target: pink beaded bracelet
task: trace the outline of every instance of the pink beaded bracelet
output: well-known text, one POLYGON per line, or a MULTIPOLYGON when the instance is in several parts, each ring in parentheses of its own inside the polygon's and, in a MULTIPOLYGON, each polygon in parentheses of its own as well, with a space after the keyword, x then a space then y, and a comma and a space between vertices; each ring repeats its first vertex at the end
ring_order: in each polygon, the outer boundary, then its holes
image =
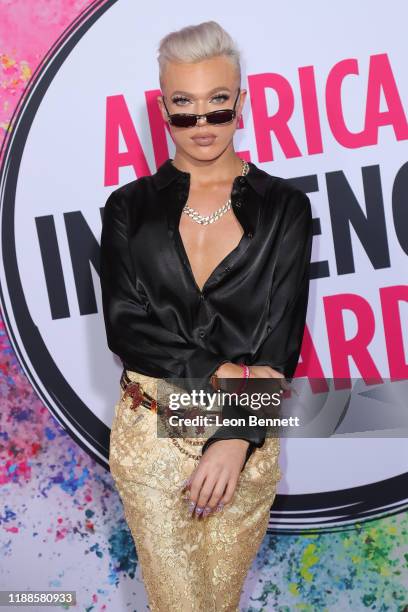
POLYGON ((241 362, 236 365, 238 365, 242 366, 243 370, 243 377, 244 379, 240 385, 237 392, 239 394, 242 392, 246 385, 248 379, 250 375, 250 370, 249 366, 241 362))

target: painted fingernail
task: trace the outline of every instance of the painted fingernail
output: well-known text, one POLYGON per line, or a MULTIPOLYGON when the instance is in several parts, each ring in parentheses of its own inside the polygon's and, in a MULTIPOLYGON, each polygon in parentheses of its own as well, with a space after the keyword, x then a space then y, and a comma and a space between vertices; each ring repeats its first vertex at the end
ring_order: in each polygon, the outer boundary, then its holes
POLYGON ((198 505, 195 510, 196 514, 199 515, 203 512, 203 508, 202 507, 198 507, 198 505))
POLYGON ((203 516, 206 516, 212 512, 210 511, 212 511, 210 507, 206 506, 203 511, 203 516))
POLYGON ((218 504, 217 505, 215 510, 218 512, 222 510, 224 506, 224 505, 222 502, 218 504))
POLYGON ((192 514, 193 514, 194 508, 195 507, 195 503, 194 501, 190 501, 188 507, 189 512, 192 514))

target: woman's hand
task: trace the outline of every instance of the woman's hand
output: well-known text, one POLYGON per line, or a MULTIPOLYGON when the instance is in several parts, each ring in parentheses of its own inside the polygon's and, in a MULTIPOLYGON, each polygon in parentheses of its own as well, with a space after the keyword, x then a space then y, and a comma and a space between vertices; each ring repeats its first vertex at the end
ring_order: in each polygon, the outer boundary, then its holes
MULTIPOLYGON (((197 467, 190 477, 188 487, 190 491, 190 509, 198 514, 205 516, 215 509, 219 503, 221 507, 231 501, 244 463, 249 442, 241 439, 231 439, 227 440, 218 440, 210 445, 203 455, 197 467), (196 507, 203 509, 200 513, 195 512, 196 507)), ((217 372, 218 378, 242 378, 242 366, 227 361, 218 368, 217 372)), ((284 378, 283 374, 269 366, 255 366, 250 366, 250 378, 284 378)))
MULTIPOLYGON (((249 366, 250 370, 249 378, 274 378, 285 379, 284 375, 270 366, 260 365, 261 366, 253 365, 249 366)), ((217 370, 217 376, 220 378, 242 378, 242 366, 236 364, 231 362, 225 362, 217 370)), ((290 388, 286 380, 284 380, 280 383, 282 390, 289 390, 290 388)))
POLYGON ((245 458, 249 442, 241 439, 229 439, 227 440, 218 440, 210 445, 204 453, 198 465, 190 477, 188 486, 189 490, 190 510, 199 516, 205 516, 216 509, 217 505, 221 504, 221 508, 232 499, 245 458), (201 508, 201 512, 196 511, 201 508))
MULTIPOLYGON (((270 366, 258 366, 254 365, 250 367, 250 378, 284 378, 284 375, 270 366)), ((219 367, 217 371, 217 376, 220 378, 242 378, 242 366, 236 364, 231 362, 226 362, 219 367)))

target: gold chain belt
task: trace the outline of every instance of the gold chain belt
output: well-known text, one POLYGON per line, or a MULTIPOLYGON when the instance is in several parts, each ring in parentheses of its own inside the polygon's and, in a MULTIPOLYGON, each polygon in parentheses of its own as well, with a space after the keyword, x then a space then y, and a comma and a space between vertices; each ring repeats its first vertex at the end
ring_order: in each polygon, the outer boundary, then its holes
MULTIPOLYGON (((164 418, 158 409, 167 414, 169 413, 174 414, 174 411, 167 406, 158 403, 156 399, 154 398, 144 390, 140 382, 131 380, 124 369, 120 379, 120 384, 124 392, 123 398, 128 397, 132 397, 131 409, 135 410, 141 405, 151 410, 159 415, 172 442, 180 451, 194 459, 200 459, 201 455, 191 453, 182 446, 175 437, 175 432, 169 429, 164 418)), ((204 443, 200 440, 184 440, 187 444, 194 445, 201 445, 204 443)))

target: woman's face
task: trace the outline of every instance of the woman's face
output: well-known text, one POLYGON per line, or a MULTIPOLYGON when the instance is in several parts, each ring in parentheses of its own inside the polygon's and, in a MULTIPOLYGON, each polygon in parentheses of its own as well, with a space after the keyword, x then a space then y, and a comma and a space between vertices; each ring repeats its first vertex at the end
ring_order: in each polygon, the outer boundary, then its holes
MULTIPOLYGON (((233 148, 232 140, 241 114, 247 91, 242 89, 237 99, 238 89, 240 85, 238 74, 231 60, 224 56, 219 56, 196 63, 168 63, 162 77, 162 92, 169 114, 180 113, 187 113, 200 114, 220 109, 233 109, 235 99, 236 116, 230 123, 215 125, 207 124, 205 118, 200 118, 197 124, 193 127, 179 127, 169 124, 169 128, 177 150, 182 151, 190 157, 199 160, 211 160, 216 158, 224 152, 229 146, 233 148), (204 145, 194 138, 208 135, 213 137, 211 144, 204 145)), ((161 95, 157 99, 164 120, 167 121, 167 114, 161 95)))

